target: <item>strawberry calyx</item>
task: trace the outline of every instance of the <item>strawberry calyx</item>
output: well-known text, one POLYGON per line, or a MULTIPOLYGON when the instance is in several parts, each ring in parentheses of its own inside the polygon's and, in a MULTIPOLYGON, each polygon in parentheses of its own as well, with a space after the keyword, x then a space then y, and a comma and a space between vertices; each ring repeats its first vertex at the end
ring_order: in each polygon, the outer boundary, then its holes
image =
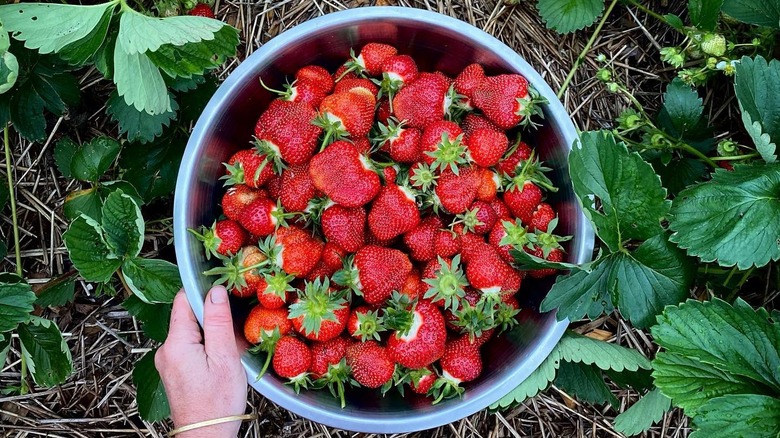
POLYGON ((443 107, 446 121, 447 120, 458 122, 467 114, 473 110, 473 108, 470 104, 467 96, 457 93, 453 84, 452 84, 445 95, 443 107))
POLYGON ((430 299, 434 302, 443 301, 443 308, 456 310, 459 306, 462 299, 465 295, 465 287, 469 285, 464 273, 460 266, 460 254, 457 254, 449 264, 442 257, 438 256, 438 261, 441 267, 436 271, 435 278, 426 279, 422 280, 430 286, 423 298, 430 299))
POLYGON ((395 95, 404 84, 404 80, 388 72, 382 72, 382 79, 371 79, 372 82, 379 86, 379 91, 377 94, 377 100, 381 99, 383 96, 387 96, 389 101, 390 111, 393 112, 393 99, 395 95))
POLYGON ((410 369, 402 367, 399 367, 399 374, 396 385, 397 385, 402 396, 404 395, 404 385, 408 384, 411 387, 418 387, 423 380, 429 376, 436 375, 429 365, 428 367, 416 369, 410 369))
POLYGON ((351 371, 344 357, 338 363, 329 365, 326 373, 312 383, 313 389, 321 389, 327 387, 332 395, 340 400, 341 409, 345 407, 345 397, 344 393, 345 383, 356 387, 358 383, 351 378, 351 371))
POLYGON ((481 299, 474 305, 465 300, 462 301, 460 308, 452 312, 456 319, 452 323, 460 329, 461 333, 468 335, 471 342, 473 342, 485 332, 496 327, 496 322, 494 309, 494 305, 486 299, 481 299))
POLYGON ((517 249, 525 247, 529 249, 533 249, 533 244, 537 239, 535 235, 528 233, 527 227, 523 226, 519 221, 514 222, 503 220, 502 225, 506 233, 506 235, 502 237, 499 243, 500 246, 509 245, 517 249))
POLYGON ((267 285, 263 293, 266 293, 275 295, 285 301, 288 292, 292 292, 296 290, 290 283, 295 280, 295 276, 285 273, 282 269, 274 268, 270 272, 262 274, 267 285))
POLYGON ((311 226, 312 228, 319 227, 321 223, 322 216, 326 209, 336 204, 331 199, 326 196, 311 199, 302 213, 305 220, 305 226, 307 227, 311 226))
POLYGON ((519 172, 513 177, 506 177, 507 181, 506 190, 510 190, 515 187, 521 189, 526 182, 531 182, 551 192, 557 192, 558 188, 554 186, 552 182, 544 173, 553 170, 543 164, 535 155, 535 151, 532 151, 530 156, 527 160, 523 160, 518 163, 519 172))
POLYGON ((448 166, 455 175, 459 175, 459 165, 464 165, 468 163, 466 156, 466 147, 463 143, 463 133, 452 139, 449 138, 449 133, 444 131, 435 151, 426 151, 425 154, 435 159, 429 168, 433 171, 439 169, 440 172, 444 171, 448 166))
POLYGON ((352 72, 356 74, 361 77, 366 77, 365 72, 366 71, 364 63, 360 56, 355 55, 354 49, 350 48, 350 59, 344 63, 344 67, 346 67, 340 76, 333 81, 337 83, 342 79, 348 74, 352 72))
POLYGON ((203 274, 209 276, 220 275, 213 283, 213 285, 224 285, 229 290, 236 288, 245 288, 247 284, 243 274, 247 272, 257 270, 269 263, 269 259, 267 258, 260 262, 246 267, 242 266, 243 254, 243 248, 238 254, 228 259, 223 259, 224 265, 215 267, 211 269, 204 271, 203 274))
POLYGON ((331 321, 336 322, 337 318, 335 312, 345 307, 347 302, 343 295, 337 293, 331 294, 329 290, 330 288, 330 280, 326 277, 322 282, 319 278, 313 281, 306 281, 303 292, 299 294, 299 300, 292 304, 289 308, 289 318, 292 319, 303 317, 302 326, 306 335, 318 334, 323 321, 331 321))
POLYGON ((362 289, 362 285, 359 276, 359 271, 354 264, 354 255, 350 255, 343 260, 343 268, 332 275, 332 281, 336 284, 349 289, 359 296, 363 296, 362 289))
POLYGON ((544 256, 546 259, 554 249, 556 249, 563 251, 563 247, 559 243, 572 239, 572 236, 559 236, 552 233, 557 225, 558 223, 558 217, 553 218, 548 225, 548 231, 535 230, 533 234, 528 235, 533 246, 529 249, 536 247, 540 247, 544 256))
POLYGON ((391 142, 399 137, 402 132, 403 132, 406 121, 399 121, 393 117, 389 117, 386 124, 379 122, 375 126, 374 135, 370 138, 373 147, 371 153, 375 152, 382 148, 387 142, 391 142))
POLYGON ((291 386, 292 386, 296 394, 299 394, 301 389, 309 389, 312 384, 310 377, 310 373, 305 372, 290 378, 284 383, 291 386))
MULTIPOLYGON (((265 160, 263 164, 257 168, 260 173, 268 162, 272 162, 274 173, 280 175, 287 166, 282 159, 280 151, 277 145, 267 139, 260 139, 256 137, 253 142, 255 146, 255 150, 258 155, 265 155, 265 160)), ((259 174, 255 176, 259 176, 259 174)))
POLYGON ((418 189, 424 193, 432 193, 432 190, 436 184, 436 182, 438 175, 434 173, 430 166, 425 163, 419 163, 410 170, 409 181, 414 188, 418 189))
POLYGON ((397 291, 393 291, 392 295, 387 301, 383 316, 384 325, 388 329, 397 331, 399 335, 403 336, 407 334, 413 325, 414 319, 414 310, 416 306, 416 300, 410 299, 408 295, 402 294, 397 291))
POLYGON ((453 398, 457 396, 461 398, 465 390, 461 385, 460 387, 461 380, 456 378, 444 370, 433 385, 428 394, 434 397, 433 406, 446 399, 453 398))
POLYGON ((468 210, 456 216, 455 220, 451 224, 451 228, 458 224, 463 224, 464 230, 467 232, 474 232, 475 228, 485 224, 481 221, 480 221, 478 217, 479 207, 468 210))
POLYGON ((494 310, 494 326, 499 334, 509 330, 513 327, 518 324, 516 317, 520 312, 520 309, 514 307, 501 301, 494 310))
POLYGON ((271 361, 277 343, 281 337, 280 329, 276 326, 272 331, 264 330, 260 334, 260 342, 256 345, 247 351, 251 354, 266 353, 266 357, 259 373, 256 378, 257 381, 265 374, 271 361))
POLYGON ((356 314, 358 323, 357 328, 352 335, 359 338, 363 343, 367 340, 372 339, 379 341, 381 338, 380 333, 386 330, 383 317, 379 315, 379 310, 371 310, 366 312, 357 312, 356 314))
POLYGON ((205 250, 206 259, 210 260, 212 255, 218 258, 225 258, 221 255, 217 251, 222 241, 216 234, 216 220, 211 227, 201 226, 199 231, 191 228, 187 229, 191 233, 202 243, 205 250))
POLYGON ((519 123, 519 125, 535 129, 542 125, 533 120, 533 116, 538 116, 543 119, 544 115, 541 105, 549 103, 546 98, 540 95, 538 91, 531 86, 529 86, 527 96, 522 98, 518 98, 517 102, 520 108, 514 113, 522 118, 519 123))
POLYGON ((333 143, 340 140, 345 140, 349 141, 350 134, 347 130, 342 120, 338 117, 329 113, 319 113, 311 123, 316 126, 321 128, 324 133, 321 143, 320 152, 333 143))
POLYGON ((259 82, 264 89, 270 92, 278 95, 280 100, 289 101, 293 101, 296 96, 295 84, 297 80, 292 83, 293 84, 288 83, 284 84, 285 90, 278 90, 268 87, 260 77, 259 82))

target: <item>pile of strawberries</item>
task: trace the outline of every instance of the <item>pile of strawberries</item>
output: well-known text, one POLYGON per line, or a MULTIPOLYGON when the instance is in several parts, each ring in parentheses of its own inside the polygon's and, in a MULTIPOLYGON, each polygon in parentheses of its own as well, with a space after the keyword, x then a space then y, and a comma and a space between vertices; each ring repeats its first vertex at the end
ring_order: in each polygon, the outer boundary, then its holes
POLYGON ((539 95, 517 74, 486 75, 481 65, 472 63, 453 79, 440 72, 419 72, 415 60, 386 44, 370 43, 332 74, 321 66, 309 65, 298 70, 293 80, 257 119, 254 147, 236 152, 226 164, 225 184, 228 188, 221 202, 224 217, 194 233, 203 241, 208 257, 216 256, 223 263, 205 273, 254 305, 245 322, 244 333, 256 352, 266 352, 266 367, 298 388, 327 388, 343 402, 345 385, 404 390, 430 395, 436 401, 463 393, 462 383, 476 379, 483 369, 480 347, 495 335, 515 325, 519 306, 516 297, 525 274, 539 278, 556 273, 550 269, 523 272, 513 267, 513 248, 554 262, 563 260, 562 238, 553 234, 558 215, 544 200, 545 192, 555 190, 531 147, 520 140, 519 133, 541 115, 539 95))

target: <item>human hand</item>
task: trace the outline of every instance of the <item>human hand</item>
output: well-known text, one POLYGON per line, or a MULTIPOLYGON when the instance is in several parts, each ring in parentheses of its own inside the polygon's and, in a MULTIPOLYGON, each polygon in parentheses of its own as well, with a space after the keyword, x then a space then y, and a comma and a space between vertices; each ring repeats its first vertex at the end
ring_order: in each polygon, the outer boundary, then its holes
MULTIPOLYGON (((215 286, 209 291, 204 304, 204 319, 203 336, 183 290, 178 293, 174 300, 168 337, 155 356, 155 364, 161 376, 171 409, 171 417, 176 428, 200 422, 244 413, 247 395, 247 382, 245 372, 240 362, 239 351, 236 342, 227 291, 221 286, 215 286)), ((236 437, 240 426, 240 420, 184 431, 176 436, 183 438, 216 437, 236 437)))

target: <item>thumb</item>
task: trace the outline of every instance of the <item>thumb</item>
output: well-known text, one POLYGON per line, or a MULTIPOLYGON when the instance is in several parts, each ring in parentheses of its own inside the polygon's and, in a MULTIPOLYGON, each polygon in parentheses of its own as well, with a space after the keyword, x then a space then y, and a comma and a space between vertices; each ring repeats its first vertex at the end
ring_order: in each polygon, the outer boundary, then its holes
POLYGON ((232 316, 227 291, 223 286, 215 286, 209 292, 206 298, 204 308, 204 325, 203 323, 205 351, 207 356, 212 357, 216 359, 233 360, 238 357, 238 350, 236 344, 232 316))

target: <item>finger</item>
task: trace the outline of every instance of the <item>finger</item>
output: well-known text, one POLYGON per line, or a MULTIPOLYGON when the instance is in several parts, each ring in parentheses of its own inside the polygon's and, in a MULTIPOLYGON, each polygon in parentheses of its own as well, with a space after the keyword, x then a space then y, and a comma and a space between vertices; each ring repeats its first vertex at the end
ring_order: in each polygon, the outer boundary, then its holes
POLYGON ((230 306, 226 289, 221 286, 216 286, 209 291, 205 301, 204 316, 204 331, 205 349, 207 356, 222 360, 235 360, 238 356, 238 352, 235 340, 234 330, 232 316, 230 306))
POLYGON ((182 288, 177 294, 174 299, 171 315, 169 333, 166 342, 193 344, 201 344, 202 338, 199 326, 190 306, 185 292, 182 288))

